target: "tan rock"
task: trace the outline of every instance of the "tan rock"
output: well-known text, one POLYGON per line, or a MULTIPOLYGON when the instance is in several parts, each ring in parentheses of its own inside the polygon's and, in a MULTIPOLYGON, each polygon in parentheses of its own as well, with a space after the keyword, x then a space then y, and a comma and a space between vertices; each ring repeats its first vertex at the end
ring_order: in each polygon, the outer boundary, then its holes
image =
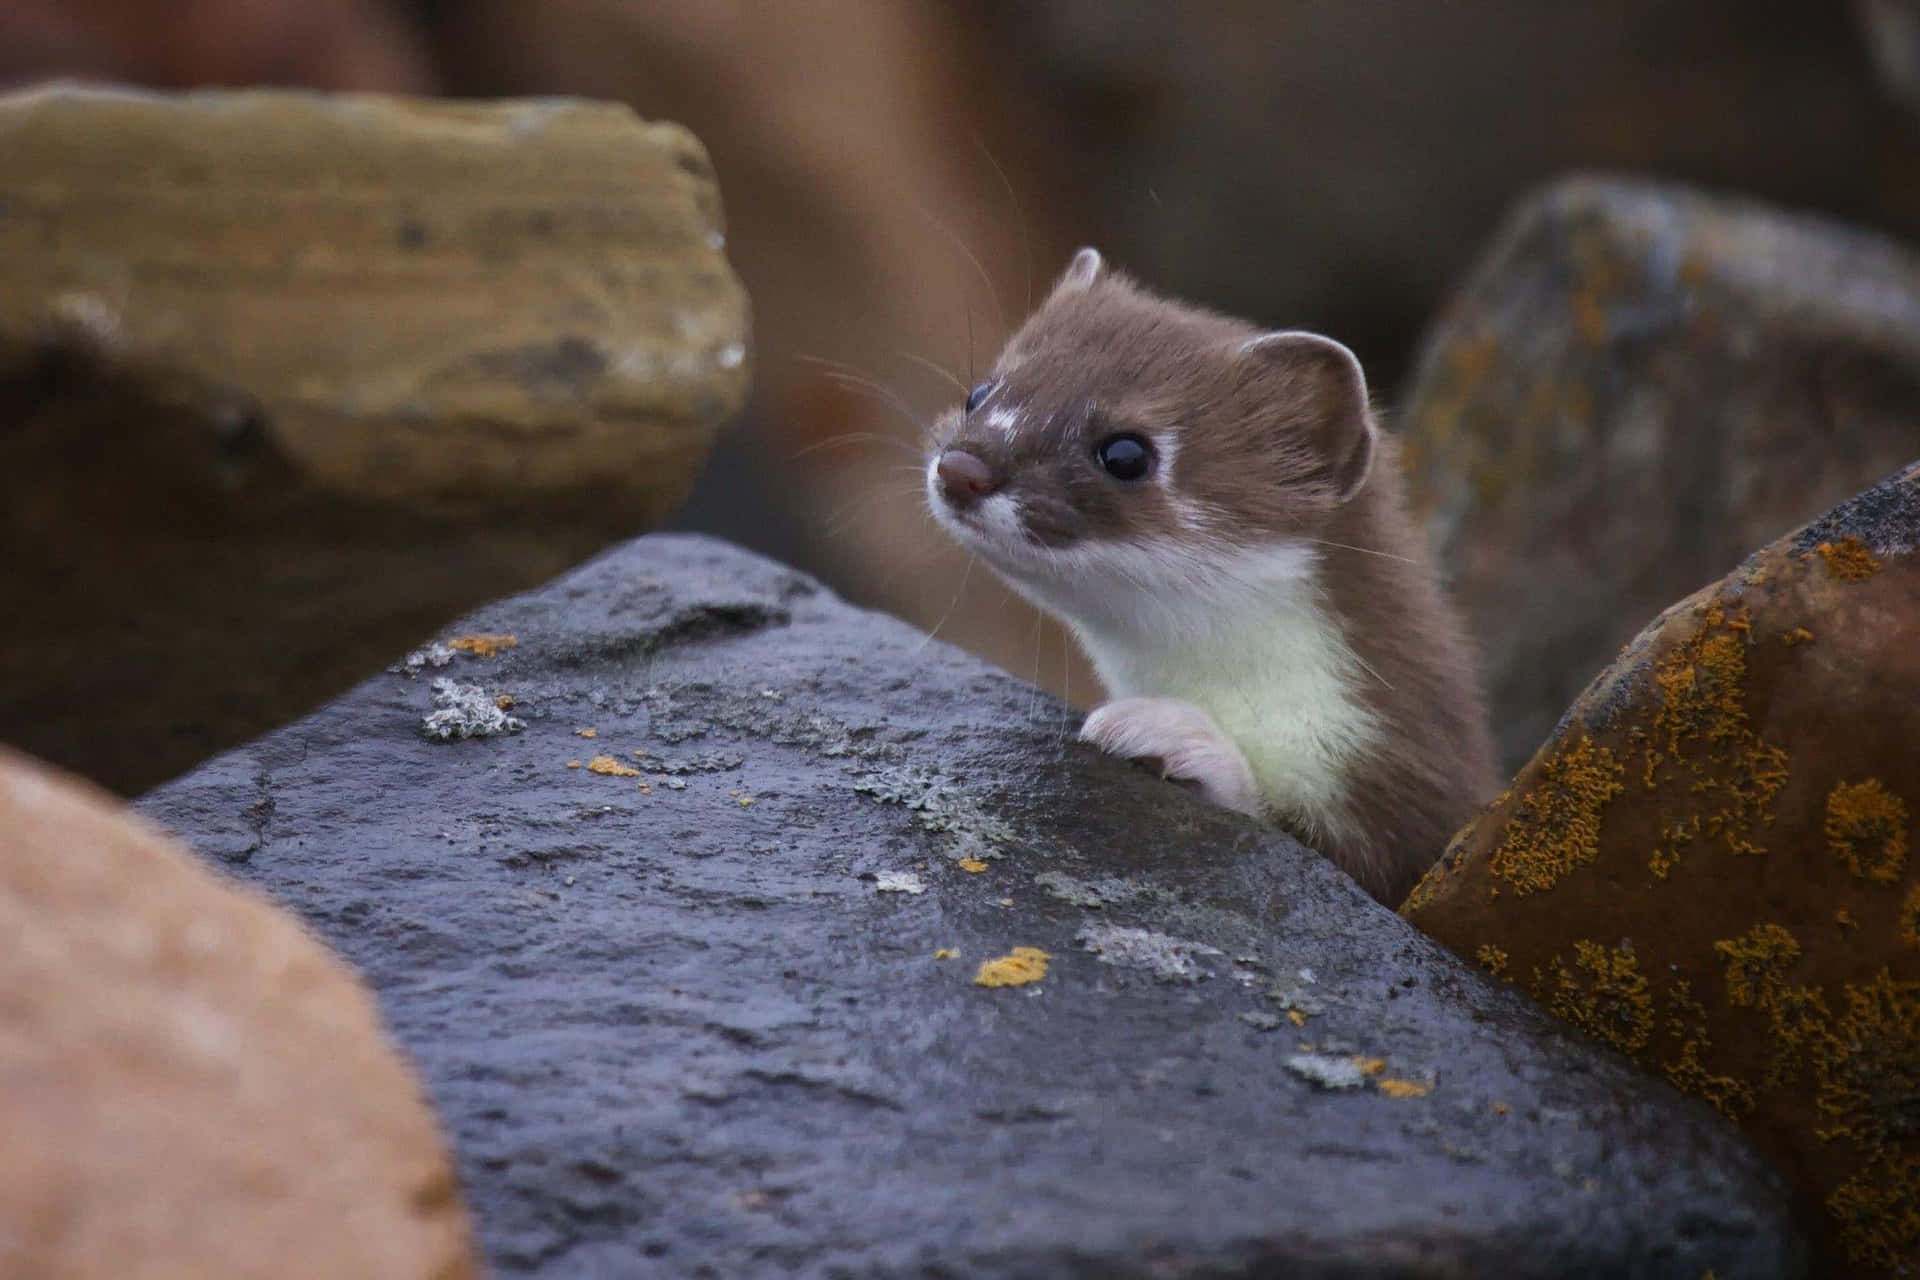
POLYGON ((1920 464, 1915 464, 1749 558, 1736 572, 1667 610, 1585 691, 1507 792, 1462 833, 1402 909, 1417 926, 1735 1121, 1790 1174, 1825 1233, 1823 1276, 1890 1276, 1920 1269, 1920 848, 1920 464))
POLYGON ((126 790, 139 789, 304 710, 397 655, 473 604, 543 580, 610 541, 656 524, 686 492, 721 422, 741 403, 747 386, 746 303, 725 261, 716 186, 700 144, 677 126, 643 124, 622 106, 562 101, 463 104, 273 92, 165 95, 58 87, 0 99, 0 474, 9 477, 0 518, 0 737, 126 790))
POLYGON ((1502 751, 1511 769, 1531 755, 1567 704, 1647 618, 1770 541, 1920 454, 1920 258, 1868 234, 1670 187, 1580 178, 1551 187, 1518 210, 1427 342, 1404 421, 1409 479, 1457 598, 1479 640, 1502 751))
POLYGON ((0 1091, 0 1275, 41 1280, 230 1277, 466 1277, 478 1271, 450 1160, 415 1077, 386 1040, 372 999, 354 975, 285 914, 218 878, 99 793, 10 752, 0 755, 0 1091))

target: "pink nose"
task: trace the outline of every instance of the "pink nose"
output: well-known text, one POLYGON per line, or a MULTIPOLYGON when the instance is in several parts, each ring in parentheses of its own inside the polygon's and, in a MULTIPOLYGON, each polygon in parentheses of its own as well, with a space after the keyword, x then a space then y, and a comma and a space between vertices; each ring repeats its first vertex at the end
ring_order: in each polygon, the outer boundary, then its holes
POLYGON ((948 449, 941 454, 936 465, 936 472, 943 492, 948 501, 957 506, 968 506, 990 494, 1000 487, 993 471, 986 462, 974 454, 958 449, 948 449))

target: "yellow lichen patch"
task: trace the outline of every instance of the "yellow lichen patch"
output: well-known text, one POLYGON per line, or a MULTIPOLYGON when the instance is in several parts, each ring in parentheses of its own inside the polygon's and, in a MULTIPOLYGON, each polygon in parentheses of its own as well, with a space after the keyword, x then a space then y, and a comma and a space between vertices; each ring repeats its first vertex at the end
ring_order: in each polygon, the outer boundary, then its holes
POLYGON ((1496 1101, 1491 1104, 1491 1109, 1494 1114, 1503 1116, 1509 1114, 1511 1110, 1510 1104, 1503 1101, 1496 1101))
POLYGON ((972 857, 964 857, 955 862, 959 869, 969 873, 980 873, 988 870, 989 863, 972 857))
POLYGON ((495 703, 496 707, 502 710, 508 710, 513 708, 516 704, 516 700, 513 694, 499 694, 495 699, 495 703))
POLYGON ((1897 929, 1900 940, 1907 947, 1920 948, 1920 884, 1916 884, 1904 900, 1899 912, 1897 929))
POLYGON ((1301 1027, 1305 1025, 1307 1018, 1303 1012, 1297 1009, 1288 1009, 1288 1017, 1291 1023, 1297 1027, 1301 1027))
POLYGON ((1834 923, 1837 927, 1848 930, 1858 929, 1858 923, 1847 909, 1843 907, 1836 910, 1834 923))
POLYGON ((1721 604, 1702 609, 1700 628, 1658 664, 1653 677, 1661 693, 1652 733, 1645 738, 1644 784, 1652 791, 1663 782, 1663 769, 1683 770, 1690 776, 1689 791, 1700 798, 1689 806, 1697 810, 1663 831, 1650 858, 1650 868, 1663 879, 1676 864, 1685 848, 1699 839, 1719 839, 1731 853, 1764 854, 1748 833, 1756 826, 1772 822, 1771 805, 1787 781, 1787 752, 1762 741, 1751 728, 1745 703, 1746 655, 1750 622, 1744 611, 1730 615, 1721 604))
POLYGON ((1819 1082, 1818 1109, 1831 1125, 1819 1135, 1825 1140, 1846 1137, 1870 1151, 1892 1142, 1911 1142, 1920 1136, 1920 982, 1895 980, 1885 968, 1865 986, 1845 985, 1846 1013, 1836 1023, 1831 1039, 1816 1057, 1819 1082))
POLYGON ((1425 1097, 1433 1091, 1433 1084, 1429 1082, 1390 1077, 1382 1077, 1375 1081, 1376 1090, 1393 1099, 1408 1099, 1425 1097))
POLYGON ((1822 559, 1830 576, 1842 582, 1859 582, 1870 577, 1882 567, 1881 563, 1858 537, 1850 535, 1838 541, 1821 542, 1815 549, 1822 559))
POLYGON ((1791 932, 1778 924, 1758 924, 1741 937, 1716 941, 1712 948, 1726 963, 1725 983, 1729 1002, 1741 1007, 1766 1007, 1784 982, 1785 975, 1801 954, 1801 948, 1791 932))
POLYGON ((1817 1132, 1822 1141, 1848 1140, 1862 1152, 1863 1166, 1828 1197, 1827 1205, 1839 1225, 1841 1241, 1852 1259, 1890 1267, 1912 1261, 1911 1247, 1920 1239, 1920 1155, 1913 1147, 1920 1134, 1920 982, 1896 981, 1885 968, 1866 986, 1844 986, 1847 1010, 1816 1058, 1819 1089, 1815 1104, 1831 1126, 1817 1132))
POLYGON ((481 658, 495 657, 501 650, 518 646, 517 636, 510 634, 471 634, 451 638, 445 642, 449 648, 481 658))
POLYGON ((1548 1006, 1557 1015, 1597 1039, 1603 1040, 1630 1054, 1646 1046, 1655 1024, 1652 996, 1646 976, 1641 972, 1630 941, 1610 949, 1590 940, 1576 940, 1573 971, 1557 958, 1551 962, 1555 980, 1551 990, 1545 993, 1548 1006))
POLYGON ((953 948, 939 948, 934 951, 933 956, 934 960, 944 960, 956 958, 958 952, 953 948))
POLYGON ((979 967, 973 980, 976 985, 993 988, 1025 985, 1039 981, 1046 976, 1050 955, 1039 948, 1023 946, 1013 948, 1008 955, 983 962, 979 967))
POLYGON ((598 729, 591 727, 585 727, 576 730, 576 735, 584 739, 592 739, 597 738, 598 729))
POLYGON ((1755 1106, 1753 1090, 1743 1080, 1709 1071, 1702 1059, 1712 1048, 1704 1006, 1692 997, 1690 984, 1684 979, 1676 979, 1666 993, 1668 1010, 1667 1029, 1677 1048, 1677 1056, 1660 1062, 1667 1080, 1680 1090, 1702 1098, 1730 1119, 1735 1119, 1755 1106))
POLYGON ((583 762, 578 759, 571 759, 565 762, 565 767, 569 769, 577 769, 583 767, 583 762))
POLYGON ((1602 812, 1608 802, 1623 790, 1623 770, 1607 749, 1584 737, 1562 746, 1544 764, 1536 784, 1524 794, 1506 824, 1501 842, 1490 859, 1491 872, 1511 882, 1521 894, 1550 889, 1576 867, 1591 862, 1598 852, 1602 812))
POLYGON ((1385 1071, 1386 1063, 1384 1059, 1378 1057, 1356 1056, 1351 1059, 1355 1067, 1359 1069, 1362 1074, 1369 1076, 1379 1076, 1385 1071))
POLYGON ((1476 951, 1476 959, 1481 966, 1494 976, 1505 978, 1508 972, 1510 958, 1507 952, 1501 948, 1490 943, 1480 945, 1476 951))
POLYGON ((1811 642, 1814 638, 1813 632, 1803 627, 1797 627, 1783 633, 1780 638, 1782 645, 1792 647, 1811 642))
POLYGON ((1769 1090, 1792 1082, 1798 1077, 1802 1064, 1825 1052, 1831 1036, 1831 1018, 1823 992, 1819 988, 1808 986, 1784 986, 1773 991, 1767 1004, 1770 1037, 1775 1047, 1775 1054, 1761 1085, 1769 1090))
POLYGON ((1828 1196, 1826 1206, 1838 1225, 1841 1243, 1851 1262, 1879 1267, 1895 1274, 1908 1274, 1920 1243, 1920 1156, 1889 1151, 1876 1157, 1828 1196))
POLYGON ((592 758, 585 766, 588 771, 601 775, 623 777, 636 777, 640 774, 639 770, 626 765, 609 755, 600 755, 592 758))
POLYGON ((1900 797, 1887 790, 1876 778, 1857 783, 1838 783, 1828 795, 1824 830, 1831 851, 1853 874, 1877 883, 1896 882, 1904 868, 1908 846, 1908 810, 1900 797))

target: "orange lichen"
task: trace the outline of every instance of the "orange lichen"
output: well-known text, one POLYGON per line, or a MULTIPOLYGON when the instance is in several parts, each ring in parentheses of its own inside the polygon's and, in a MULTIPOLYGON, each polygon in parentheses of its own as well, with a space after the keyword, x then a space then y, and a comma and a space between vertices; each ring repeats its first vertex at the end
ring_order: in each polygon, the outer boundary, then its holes
POLYGON ((1584 737, 1562 746, 1543 764, 1538 780, 1521 798, 1506 824, 1501 843, 1490 858, 1491 872, 1511 882, 1520 894, 1550 889, 1572 870, 1591 861, 1598 854, 1602 812, 1608 802, 1623 790, 1623 770, 1609 750, 1584 737))
POLYGON ((1822 990, 1809 986, 1782 986, 1772 992, 1768 1001, 1769 1032, 1775 1047, 1775 1055, 1761 1083, 1769 1089, 1793 1082, 1798 1076, 1802 1065, 1824 1051, 1831 1036, 1831 1017, 1822 990))
POLYGON ((1303 1012, 1297 1009, 1288 1009, 1288 1016, 1289 1020, 1295 1027, 1301 1027, 1305 1025, 1307 1018, 1303 1012))
POLYGON ((1734 1005, 1744 1007, 1767 1007, 1784 981, 1786 973, 1799 958, 1802 950, 1791 932, 1778 924, 1758 924, 1741 937, 1716 941, 1712 949, 1726 961, 1725 983, 1728 999, 1734 1005))
POLYGON ((1685 770, 1691 792, 1701 797, 1694 812, 1663 830, 1650 857, 1650 870, 1665 879, 1686 848, 1702 838, 1720 840, 1729 851, 1739 854, 1765 853, 1747 834, 1756 826, 1772 822, 1771 805, 1787 781, 1787 752, 1762 741, 1751 727, 1745 703, 1746 652, 1750 622, 1744 610, 1731 614, 1718 602, 1700 610, 1701 627, 1660 662, 1653 675, 1660 694, 1652 733, 1645 738, 1644 785, 1653 791, 1671 771, 1685 770))
POLYGON ((571 759, 565 762, 565 767, 569 769, 577 769, 583 767, 583 762, 578 759, 571 759))
POLYGON ((1040 948, 1022 946, 1013 948, 1008 955, 983 962, 979 967, 973 980, 975 985, 993 988, 1025 985, 1039 981, 1046 976, 1050 955, 1040 948))
POLYGON ((1851 1262, 1879 1267, 1895 1274, 1908 1274, 1920 1245, 1920 1156, 1899 1152, 1883 1152, 1827 1196, 1826 1205, 1837 1222, 1841 1242, 1851 1262))
POLYGON ((1476 959, 1488 972, 1497 977, 1506 978, 1508 971, 1510 958, 1507 952, 1501 948, 1489 943, 1478 947, 1475 954, 1476 959))
POLYGON ((964 857, 955 862, 959 869, 971 873, 979 873, 987 870, 989 864, 984 861, 970 857, 964 857))
POLYGON ((1491 1104, 1491 1109, 1495 1115, 1506 1115, 1510 1113, 1511 1109, 1510 1104, 1503 1101, 1496 1101, 1491 1104))
POLYGON ((592 739, 597 738, 597 728, 586 727, 576 730, 576 735, 584 739, 592 739))
POLYGON ((1755 1107, 1753 1089, 1743 1080, 1708 1070, 1702 1059, 1712 1048, 1704 1006, 1691 996, 1690 982, 1677 978, 1666 993, 1668 1009, 1667 1030, 1677 1046, 1677 1056, 1663 1061, 1660 1066, 1669 1082, 1683 1091, 1702 1098, 1732 1121, 1755 1107))
POLYGON ((495 699, 495 703, 496 707, 502 710, 508 710, 512 708, 516 705, 516 700, 513 694, 500 694, 495 699))
POLYGON ((1354 1065, 1366 1076, 1379 1076, 1385 1071, 1386 1063, 1384 1059, 1378 1057, 1356 1056, 1351 1059, 1354 1065))
POLYGON ((1897 881, 1904 869, 1908 847, 1908 810, 1900 797, 1887 790, 1878 780, 1869 778, 1861 783, 1838 783, 1828 795, 1824 830, 1830 850, 1855 875, 1881 884, 1897 881))
POLYGON ((1646 1046, 1655 1025, 1652 995, 1647 978, 1640 970, 1630 940, 1610 949, 1594 941, 1576 940, 1574 971, 1558 959, 1551 961, 1555 985, 1546 995, 1547 1006, 1556 1014, 1596 1039, 1603 1040, 1630 1054, 1646 1046))
POLYGON ((1813 632, 1803 627, 1797 627, 1783 633, 1780 638, 1782 644, 1789 647, 1811 642, 1814 638, 1813 632))
POLYGON ((1870 577, 1882 567, 1881 563, 1858 537, 1849 535, 1836 542, 1831 541, 1819 543, 1815 549, 1822 559, 1830 576, 1839 581, 1851 583, 1862 581, 1870 577))
POLYGON ((958 954, 955 948, 937 948, 933 954, 933 958, 937 960, 943 960, 955 958, 958 954))
POLYGON ((1834 924, 1840 928, 1849 930, 1858 929, 1858 923, 1847 909, 1843 907, 1836 910, 1834 924))
POLYGON ((1381 1093, 1391 1098, 1403 1100, 1424 1097, 1431 1093, 1434 1086, 1429 1082, 1390 1077, 1382 1077, 1375 1081, 1375 1088, 1381 1093))
POLYGON ((1827 1205, 1837 1221, 1841 1240, 1851 1259, 1892 1267, 1913 1261, 1912 1248, 1920 1239, 1920 1154, 1912 1149, 1920 1134, 1920 982, 1897 981, 1884 969, 1865 986, 1844 985, 1847 1010, 1816 1058, 1819 1090, 1815 1104, 1831 1126, 1817 1131, 1822 1141, 1849 1140, 1863 1153, 1863 1167, 1827 1197, 1827 1205))
POLYGON ((585 766, 588 771, 601 775, 623 777, 636 777, 640 775, 639 770, 626 765, 609 755, 600 755, 592 758, 585 766))
POLYGON ((518 646, 517 636, 510 634, 471 634, 451 638, 444 643, 450 648, 482 658, 495 657, 501 650, 518 646))
POLYGON ((1899 938, 1905 946, 1920 949, 1920 884, 1916 884, 1904 900, 1899 912, 1897 929, 1899 938))

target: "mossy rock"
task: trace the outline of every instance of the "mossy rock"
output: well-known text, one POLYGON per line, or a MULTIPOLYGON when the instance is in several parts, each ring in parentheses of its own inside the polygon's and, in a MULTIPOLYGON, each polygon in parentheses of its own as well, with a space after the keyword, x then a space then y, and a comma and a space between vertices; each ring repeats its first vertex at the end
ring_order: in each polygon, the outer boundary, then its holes
POLYGON ((1912 850, 1920 782, 1920 467, 1916 463, 1751 557, 1734 573, 1667 610, 1585 691, 1509 789, 1463 832, 1401 910, 1414 924, 1741 1125, 1787 1170, 1825 1234, 1826 1275, 1908 1275, 1920 1266, 1920 859, 1912 850))

